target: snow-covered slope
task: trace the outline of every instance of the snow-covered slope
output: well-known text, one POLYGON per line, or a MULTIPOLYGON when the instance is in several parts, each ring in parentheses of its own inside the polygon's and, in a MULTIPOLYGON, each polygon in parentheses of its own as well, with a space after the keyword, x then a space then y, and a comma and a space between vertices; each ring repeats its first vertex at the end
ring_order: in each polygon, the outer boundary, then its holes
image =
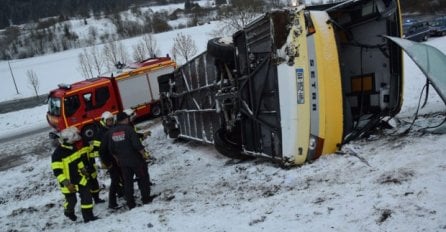
MULTIPOLYGON (((352 142, 344 147, 345 154, 335 154, 323 157, 313 163, 286 170, 280 168, 269 161, 260 159, 242 162, 231 160, 218 154, 211 146, 188 142, 176 141, 166 138, 158 120, 146 122, 154 134, 145 141, 147 148, 156 159, 150 167, 151 178, 155 184, 152 188, 152 194, 157 196, 151 204, 138 207, 130 211, 123 209, 114 212, 107 209, 105 204, 96 205, 94 211, 102 219, 86 224, 79 222, 73 223, 62 215, 63 198, 56 186, 56 182, 50 170, 50 156, 52 149, 48 143, 46 132, 3 144, 0 150, 0 162, 16 162, 20 165, 7 170, 1 170, 0 188, 0 226, 3 231, 170 231, 395 231, 446 231, 446 165, 445 152, 446 136, 428 134, 417 130, 427 125, 434 125, 444 119, 444 103, 432 92, 427 107, 421 110, 421 115, 410 133, 404 135, 400 132, 407 127, 416 108, 422 86, 425 81, 423 75, 406 56, 405 63, 406 80, 403 110, 397 117, 400 130, 386 130, 371 136, 367 139, 352 142)), ((39 107, 31 110, 0 115, 1 131, 7 128, 4 123, 22 125, 19 115, 40 115, 39 107)), ((446 52, 446 38, 432 38, 428 43, 446 52)), ((103 171, 100 176, 100 182, 108 186, 109 180, 103 171)), ((102 198, 107 198, 106 190, 101 193, 102 198)), ((34 59, 35 63, 45 62, 34 59)))

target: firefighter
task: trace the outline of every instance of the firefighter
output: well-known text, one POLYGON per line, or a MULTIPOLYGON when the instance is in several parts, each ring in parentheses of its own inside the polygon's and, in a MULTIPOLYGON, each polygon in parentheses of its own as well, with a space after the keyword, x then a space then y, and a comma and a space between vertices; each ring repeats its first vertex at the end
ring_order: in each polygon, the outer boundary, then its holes
POLYGON ((136 112, 132 109, 125 109, 124 112, 125 113, 128 115, 129 119, 129 125, 133 127, 135 131, 138 135, 139 137, 142 141, 146 139, 147 137, 151 135, 151 131, 143 132, 145 133, 138 132, 136 126, 135 127, 136 112))
POLYGON ((122 197, 124 193, 122 177, 121 173, 116 161, 113 156, 109 153, 108 149, 107 140, 104 139, 106 132, 114 125, 115 121, 113 114, 107 111, 105 111, 101 116, 100 125, 95 138, 95 142, 100 145, 99 148, 99 156, 103 164, 108 170, 109 175, 111 181, 109 191, 109 202, 108 207, 111 209, 118 209, 117 197, 122 197))
POLYGON ((88 158, 83 151, 89 148, 76 149, 74 144, 82 139, 81 138, 76 127, 70 127, 61 131, 59 137, 59 142, 52 155, 52 160, 51 167, 56 178, 65 197, 64 210, 64 215, 73 221, 77 221, 77 217, 75 214, 75 206, 77 202, 77 198, 76 193, 79 193, 81 201, 81 212, 85 223, 86 222, 93 221, 99 218, 93 215, 93 206, 92 197, 88 185, 88 179, 90 174, 87 170, 88 158))
POLYGON ((138 179, 138 186, 140 191, 143 204, 146 204, 151 202, 148 170, 146 162, 148 158, 147 154, 138 136, 133 127, 129 125, 130 121, 126 113, 120 111, 117 115, 117 125, 108 131, 105 139, 107 140, 109 150, 116 160, 123 176, 124 186, 124 193, 128 208, 133 209, 136 205, 133 194, 134 193, 133 182, 133 177, 135 174, 138 179))
MULTIPOLYGON (((142 142, 149 136, 151 135, 151 131, 143 132, 145 133, 138 132, 136 126, 135 127, 136 112, 132 109, 126 109, 125 108, 124 113, 126 113, 129 119, 129 125, 132 126, 137 134, 141 141, 142 142)), ((150 156, 150 155, 146 150, 146 156, 149 157, 148 163, 151 161, 153 162, 154 158, 150 156)), ((149 185, 152 186, 153 184, 153 183, 150 178, 150 173, 148 178, 149 182, 149 185)), ((138 180, 137 176, 134 180, 138 180)), ((146 167, 148 168, 147 165, 146 167)), ((148 174, 148 169, 147 172, 148 174)))

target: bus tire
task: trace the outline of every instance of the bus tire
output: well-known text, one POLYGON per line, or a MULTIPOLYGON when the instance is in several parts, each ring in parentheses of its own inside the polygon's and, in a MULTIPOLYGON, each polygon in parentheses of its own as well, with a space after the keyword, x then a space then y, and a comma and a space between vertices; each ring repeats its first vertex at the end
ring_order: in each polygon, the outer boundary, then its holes
POLYGON ((172 128, 174 129, 169 129, 168 132, 170 138, 174 138, 175 139, 179 138, 180 130, 177 128, 172 128))
POLYGON ((233 139, 238 137, 236 136, 231 136, 231 133, 227 133, 229 132, 223 128, 219 128, 214 134, 214 146, 218 152, 222 153, 221 154, 230 158, 239 159, 245 159, 248 157, 242 153, 242 146, 241 141, 238 141, 238 139, 233 139))
POLYGON ((218 60, 219 60, 225 63, 233 65, 234 64, 235 56, 235 49, 233 45, 234 44, 228 44, 220 42, 220 38, 216 38, 209 40, 207 46, 207 53, 218 60))

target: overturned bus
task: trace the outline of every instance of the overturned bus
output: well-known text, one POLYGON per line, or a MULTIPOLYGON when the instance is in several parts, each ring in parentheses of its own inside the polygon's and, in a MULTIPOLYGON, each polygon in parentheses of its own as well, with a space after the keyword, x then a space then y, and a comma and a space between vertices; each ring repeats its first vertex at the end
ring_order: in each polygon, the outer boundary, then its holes
POLYGON ((294 9, 276 10, 265 14, 228 38, 215 38, 208 42, 207 51, 199 55, 170 74, 159 77, 164 130, 173 138, 185 138, 213 144, 220 153, 235 158, 254 156, 268 157, 285 165, 297 165, 337 151, 342 144, 376 127, 384 117, 396 115, 400 110, 402 103, 403 77, 402 49, 383 36, 401 37, 401 20, 398 0, 356 0, 315 7, 298 7, 294 9))

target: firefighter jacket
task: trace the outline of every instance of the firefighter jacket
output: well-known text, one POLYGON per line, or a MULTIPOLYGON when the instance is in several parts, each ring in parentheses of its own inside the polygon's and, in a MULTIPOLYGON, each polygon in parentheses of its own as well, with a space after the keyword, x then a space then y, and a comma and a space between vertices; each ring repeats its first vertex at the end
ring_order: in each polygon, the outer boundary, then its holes
POLYGON ((68 180, 71 184, 86 186, 88 178, 88 176, 85 171, 88 161, 88 155, 89 147, 85 147, 78 150, 72 145, 66 144, 60 144, 55 150, 52 155, 52 160, 51 167, 56 178, 61 188, 62 193, 70 193, 67 187, 62 184, 63 182, 68 180))
POLYGON ((90 140, 90 147, 91 151, 89 155, 89 157, 93 159, 96 158, 100 156, 100 146, 105 134, 109 128, 105 125, 105 124, 102 120, 98 122, 97 129, 95 136, 91 142, 90 140))
POLYGON ((140 151, 144 149, 138 136, 133 127, 129 125, 117 125, 109 130, 105 139, 107 140, 109 150, 117 160, 117 161, 120 166, 131 167, 136 167, 140 165, 145 162, 145 161, 140 151))
POLYGON ((115 165, 114 159, 113 158, 108 149, 108 142, 106 138, 105 140, 106 134, 107 132, 110 128, 106 126, 104 122, 101 119, 99 128, 93 141, 94 149, 95 152, 98 152, 98 156, 100 157, 101 161, 105 166, 110 167, 111 165, 115 165))

